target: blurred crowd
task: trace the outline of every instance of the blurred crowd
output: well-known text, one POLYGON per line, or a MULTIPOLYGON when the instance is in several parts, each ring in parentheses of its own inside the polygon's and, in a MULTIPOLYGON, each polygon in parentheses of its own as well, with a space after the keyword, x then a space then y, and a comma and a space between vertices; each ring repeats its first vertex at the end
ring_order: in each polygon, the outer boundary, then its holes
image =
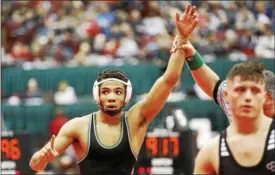
MULTIPOLYGON (((157 64, 166 64, 169 58, 172 41, 176 33, 175 22, 175 14, 183 12, 187 1, 136 1, 132 0, 124 1, 112 1, 4 1, 1 8, 2 12, 1 20, 2 28, 2 66, 18 66, 27 69, 35 68, 40 69, 45 69, 58 66, 99 65, 112 64, 118 60, 132 64, 136 64, 141 61, 150 61, 157 64)), ((228 58, 233 60, 240 59, 245 60, 251 58, 274 58, 274 39, 275 15, 272 1, 204 1, 195 1, 191 3, 196 5, 200 21, 192 37, 192 42, 204 57, 208 61, 228 58)))
POLYGON ((58 82, 56 90, 55 89, 52 93, 51 91, 46 92, 42 90, 39 86, 38 81, 34 78, 30 78, 28 81, 27 85, 27 89, 25 93, 14 93, 10 96, 6 96, 2 95, 3 104, 6 104, 15 106, 22 105, 22 104, 27 105, 34 106, 41 105, 44 103, 53 103, 57 105, 68 105, 76 103, 78 99, 78 97, 75 91, 74 87, 70 86, 66 80, 62 80, 58 82))

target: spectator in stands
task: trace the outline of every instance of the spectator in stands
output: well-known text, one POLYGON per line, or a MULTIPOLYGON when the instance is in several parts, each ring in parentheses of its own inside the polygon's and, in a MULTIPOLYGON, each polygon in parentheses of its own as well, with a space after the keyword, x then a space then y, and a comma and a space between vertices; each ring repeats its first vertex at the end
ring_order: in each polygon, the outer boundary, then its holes
POLYGON ((78 65, 87 65, 88 63, 88 57, 91 51, 91 47, 89 43, 87 42, 83 42, 80 44, 80 48, 78 52, 76 52, 78 53, 74 55, 73 60, 71 60, 71 64, 78 65))
POLYGON ((135 34, 137 36, 141 35, 142 31, 142 19, 141 12, 139 10, 135 9, 134 9, 132 10, 131 10, 129 15, 128 17, 129 23, 131 26, 131 27, 135 34))
POLYGON ((239 38, 239 43, 238 47, 240 48, 243 53, 249 57, 254 57, 255 53, 254 55, 254 49, 256 45, 258 40, 254 33, 254 30, 252 29, 243 29, 243 30, 240 35, 239 38))
POLYGON ((263 58, 274 59, 275 48, 275 44, 274 33, 273 33, 271 24, 266 24, 264 28, 264 35, 262 36, 260 36, 255 49, 256 55, 257 56, 260 58, 263 58))
POLYGON ((230 26, 234 26, 231 28, 234 28, 235 21, 236 17, 236 15, 238 12, 239 11, 238 6, 235 2, 236 1, 227 1, 227 5, 224 6, 225 10, 228 20, 229 27, 230 26))
POLYGON ((98 33, 95 37, 93 43, 93 45, 92 45, 94 49, 94 50, 96 53, 100 53, 103 49, 104 48, 107 41, 107 37, 102 33, 98 33))
POLYGON ((254 27, 255 23, 255 19, 254 15, 246 6, 242 5, 239 12, 237 14, 235 18, 235 26, 237 30, 248 29, 252 29, 254 27))
POLYGON ((37 80, 34 78, 32 78, 28 80, 28 88, 26 94, 26 95, 28 98, 37 97, 42 97, 42 92, 38 85, 37 80))
POLYGON ((212 7, 212 13, 210 13, 209 18, 209 27, 212 31, 216 31, 221 28, 221 29, 226 27, 224 26, 227 26, 228 22, 227 15, 226 17, 226 12, 221 8, 221 4, 219 4, 219 1, 214 1, 218 3, 215 4, 212 4, 211 9, 212 7))
POLYGON ((74 88, 68 85, 69 84, 65 81, 60 81, 58 84, 58 89, 56 93, 55 91, 54 98, 54 102, 59 105, 67 105, 76 103, 77 99, 74 88))
MULTIPOLYGON (((163 33, 167 33, 166 25, 167 25, 166 21, 158 15, 156 10, 149 12, 149 16, 145 17, 142 22, 143 22, 143 30, 144 34, 152 36, 155 35, 163 33)), ((152 2, 157 2, 155 1, 149 1, 152 2)))
POLYGON ((100 28, 96 20, 95 19, 96 12, 90 9, 86 11, 82 11, 82 17, 83 19, 79 25, 75 27, 75 31, 77 35, 81 40, 89 38, 94 39, 95 35, 100 32, 100 28))
POLYGON ((107 40, 104 46, 104 47, 101 52, 104 56, 105 55, 113 57, 113 58, 116 57, 117 50, 119 46, 119 42, 115 39, 109 39, 111 40, 107 40))
POLYGON ((267 3, 264 1, 258 1, 256 2, 255 3, 256 22, 256 28, 261 31, 264 31, 265 25, 266 24, 271 24, 271 20, 269 18, 266 14, 266 9, 267 3))
POLYGON ((63 38, 58 47, 58 50, 56 54, 56 58, 57 62, 65 62, 71 60, 76 53, 78 52, 79 48, 79 40, 75 37, 73 32, 72 29, 67 29, 65 33, 63 34, 63 38))
POLYGON ((122 36, 119 40, 119 46, 117 50, 116 55, 119 57, 132 57, 137 56, 139 51, 139 47, 134 37, 134 33, 129 23, 125 22, 120 25, 120 30, 122 34, 123 38, 122 36))
POLYGON ((115 14, 111 11, 110 12, 110 7, 107 3, 102 1, 103 2, 98 3, 98 12, 99 12, 96 16, 96 20, 99 25, 101 28, 103 32, 103 33, 107 35, 110 31, 110 26, 115 22, 116 18, 115 14))
POLYGON ((32 59, 32 55, 30 50, 28 46, 19 41, 17 42, 13 45, 13 46, 11 50, 11 56, 19 63, 21 63, 25 61, 31 61, 32 59))

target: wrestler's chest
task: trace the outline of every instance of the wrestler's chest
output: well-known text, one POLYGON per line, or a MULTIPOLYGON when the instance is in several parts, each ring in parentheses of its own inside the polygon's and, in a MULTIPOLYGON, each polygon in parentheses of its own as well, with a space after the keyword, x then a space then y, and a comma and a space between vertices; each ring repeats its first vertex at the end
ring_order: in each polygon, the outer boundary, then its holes
POLYGON ((113 146, 119 143, 121 140, 123 136, 123 129, 126 129, 121 127, 120 125, 116 126, 111 126, 104 124, 99 124, 96 126, 95 133, 95 137, 99 143, 104 145, 105 146, 113 146))
POLYGON ((264 153, 265 145, 265 138, 261 137, 247 137, 249 138, 244 138, 240 139, 237 141, 228 141, 230 149, 236 161, 240 164, 244 166, 253 166, 258 164, 262 158, 262 157, 264 153))

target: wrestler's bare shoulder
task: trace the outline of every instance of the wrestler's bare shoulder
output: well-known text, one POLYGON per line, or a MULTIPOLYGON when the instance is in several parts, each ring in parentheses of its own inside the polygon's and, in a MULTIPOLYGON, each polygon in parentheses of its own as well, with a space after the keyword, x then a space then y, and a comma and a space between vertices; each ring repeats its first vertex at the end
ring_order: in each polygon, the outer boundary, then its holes
POLYGON ((219 144, 220 136, 216 136, 208 141, 199 152, 195 160, 195 173, 201 173, 201 170, 202 166, 206 166, 212 170, 209 170, 215 174, 215 172, 218 172, 219 159, 219 144))
POLYGON ((212 154, 216 152, 216 150, 218 150, 219 145, 220 135, 219 135, 215 136, 216 137, 210 139, 204 146, 205 147, 201 148, 208 152, 210 152, 210 154, 212 154))
POLYGON ((87 128, 89 124, 91 119, 91 115, 89 114, 87 115, 85 115, 80 117, 76 117, 69 120, 65 125, 66 127, 70 128, 73 132, 76 131, 81 131, 81 130, 86 128, 86 126, 87 128))

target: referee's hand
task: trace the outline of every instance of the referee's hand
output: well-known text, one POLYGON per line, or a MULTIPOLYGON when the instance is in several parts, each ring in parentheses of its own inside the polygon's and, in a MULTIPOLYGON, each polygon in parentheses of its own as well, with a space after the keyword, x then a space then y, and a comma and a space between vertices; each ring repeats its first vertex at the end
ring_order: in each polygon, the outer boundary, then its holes
POLYGON ((191 6, 189 3, 186 7, 186 8, 182 17, 177 13, 176 14, 176 26, 180 36, 184 38, 185 39, 189 40, 189 38, 192 33, 197 25, 199 21, 199 20, 196 13, 196 6, 191 6))
POLYGON ((189 4, 188 4, 181 18, 180 14, 176 13, 176 26, 178 31, 178 35, 174 39, 171 51, 172 53, 176 52, 176 50, 180 48, 184 50, 186 55, 186 57, 190 57, 194 55, 195 54, 195 50, 192 46, 189 41, 188 41, 192 33, 197 25, 199 20, 196 13, 196 6, 192 6, 189 4))

